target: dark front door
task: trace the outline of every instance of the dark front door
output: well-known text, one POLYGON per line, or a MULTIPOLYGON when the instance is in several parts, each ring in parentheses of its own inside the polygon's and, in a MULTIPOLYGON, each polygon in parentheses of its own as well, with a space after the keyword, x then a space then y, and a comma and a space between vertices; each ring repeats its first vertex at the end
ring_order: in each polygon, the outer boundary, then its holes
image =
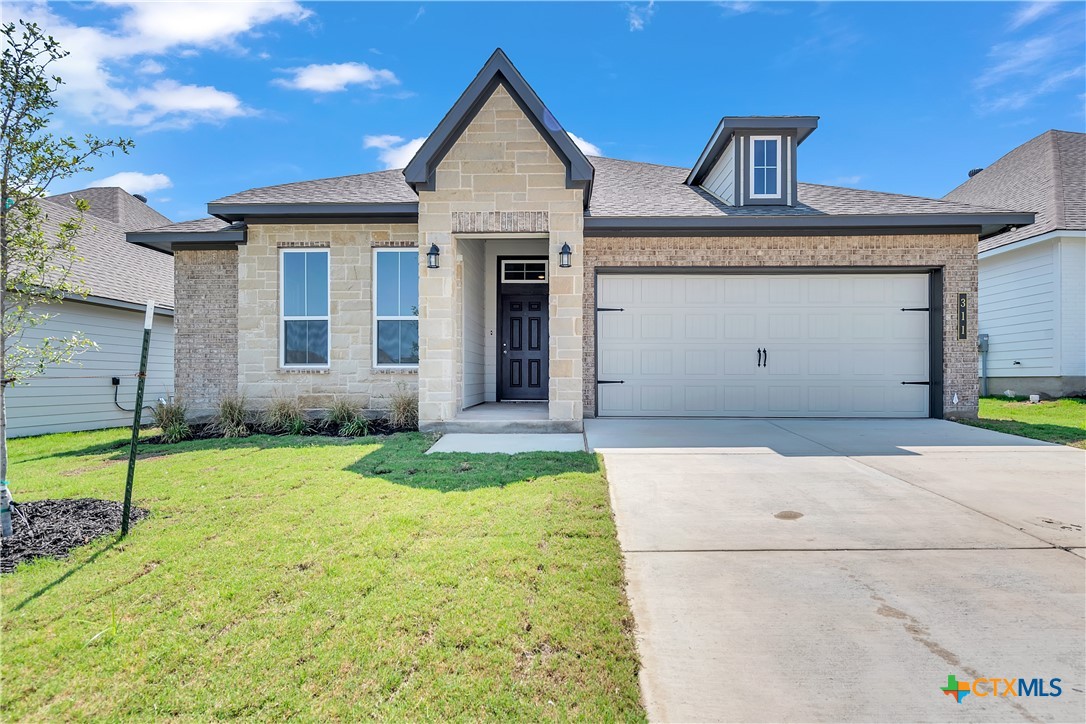
POLYGON ((503 294, 501 301, 501 336, 499 340, 500 365, 499 396, 500 400, 548 400, 548 296, 544 294, 503 294))

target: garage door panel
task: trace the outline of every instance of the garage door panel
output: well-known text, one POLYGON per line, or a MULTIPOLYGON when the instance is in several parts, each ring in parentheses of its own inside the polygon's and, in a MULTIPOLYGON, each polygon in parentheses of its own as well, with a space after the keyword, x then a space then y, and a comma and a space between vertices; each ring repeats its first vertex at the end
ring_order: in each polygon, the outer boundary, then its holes
POLYGON ((724 331, 724 339, 731 341, 754 340, 757 335, 757 317, 753 314, 735 314, 725 314, 723 325, 724 331))
POLYGON ((624 309, 598 314, 599 379, 624 380, 624 384, 599 385, 599 414, 626 416, 927 416, 928 387, 901 383, 928 380, 928 315, 923 312, 902 312, 902 308, 927 307, 928 282, 927 275, 716 275, 712 274, 600 276, 598 306, 624 309))

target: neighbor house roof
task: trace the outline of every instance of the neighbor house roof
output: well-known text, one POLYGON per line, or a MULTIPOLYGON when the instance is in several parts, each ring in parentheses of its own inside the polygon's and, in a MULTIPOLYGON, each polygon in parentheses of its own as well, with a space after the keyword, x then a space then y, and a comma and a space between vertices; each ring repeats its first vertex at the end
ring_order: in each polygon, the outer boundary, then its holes
MULTIPOLYGON (((110 301, 141 307, 153 299, 157 307, 174 309, 173 266, 171 257, 126 242, 126 229, 118 223, 91 215, 88 211, 74 241, 80 260, 74 264, 72 278, 81 281, 88 289, 92 300, 110 301)), ((73 192, 59 197, 49 197, 39 200, 44 216, 43 228, 48 238, 55 238, 62 224, 72 218, 74 210, 69 199, 83 192, 73 192)), ((154 211, 155 218, 169 220, 154 211)))
POLYGON ((169 219, 149 206, 147 202, 136 197, 119 187, 95 187, 47 197, 53 202, 59 204, 69 204, 74 210, 74 204, 77 199, 85 199, 88 203, 89 207, 86 213, 91 216, 107 220, 118 226, 126 232, 164 225, 170 223, 169 219))
POLYGON ((1035 224, 1005 232, 980 241, 979 250, 983 252, 1021 240, 1058 230, 1086 230, 1086 133, 1050 130, 1017 147, 946 195, 946 200, 1020 209, 1035 212, 1035 224))

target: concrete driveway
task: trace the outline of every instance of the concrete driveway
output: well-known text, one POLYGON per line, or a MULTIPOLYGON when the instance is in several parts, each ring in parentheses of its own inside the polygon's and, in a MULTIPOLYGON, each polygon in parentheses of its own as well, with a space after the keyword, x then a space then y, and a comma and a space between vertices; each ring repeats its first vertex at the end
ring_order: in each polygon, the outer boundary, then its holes
POLYGON ((1086 559, 1086 452, 935 420, 587 420, 587 444, 604 456, 637 626, 643 697, 653 721, 1082 721, 1086 715, 1086 559), (987 684, 959 703, 940 691, 952 674, 961 682, 982 678, 1060 678, 1060 697, 986 696, 987 684))

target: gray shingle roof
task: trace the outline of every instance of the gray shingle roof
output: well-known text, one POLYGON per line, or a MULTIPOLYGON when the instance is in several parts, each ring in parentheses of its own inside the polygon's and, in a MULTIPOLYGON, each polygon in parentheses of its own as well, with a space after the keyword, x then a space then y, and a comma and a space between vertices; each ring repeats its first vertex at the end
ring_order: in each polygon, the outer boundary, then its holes
POLYGON ((986 208, 969 204, 895 194, 805 183, 798 184, 797 204, 793 207, 781 206, 728 206, 702 189, 684 184, 690 170, 681 168, 592 156, 591 161, 596 169, 595 187, 590 210, 592 217, 623 216, 795 216, 980 213, 1005 211, 998 208, 986 208))
POLYGON ((211 202, 217 204, 244 204, 335 203, 417 203, 418 197, 406 183, 401 168, 370 173, 313 180, 252 189, 224 197, 211 202))
MULTIPOLYGON (((157 306, 174 308, 173 257, 126 242, 126 230, 116 223, 87 213, 81 229, 75 238, 75 244, 82 261, 76 262, 72 278, 82 281, 89 290, 91 296, 143 305, 152 298, 157 306)), ((60 225, 73 216, 70 198, 49 197, 40 200, 44 218, 43 225, 47 236, 55 237, 60 225)))
MULTIPOLYGON (((801 183, 798 188, 798 204, 794 207, 766 206, 730 207, 699 188, 684 184, 689 169, 601 157, 590 157, 596 171, 591 205, 586 215, 593 217, 690 217, 919 214, 973 213, 1004 210, 948 201, 853 189, 801 183)), ((400 170, 387 171, 315 180, 253 189, 219 199, 211 203, 263 204, 318 203, 414 203, 418 198, 406 183, 400 170)))
POLYGON ((131 231, 160 226, 170 223, 169 219, 149 206, 146 202, 141 201, 120 187, 95 187, 47 197, 55 203, 71 205, 73 209, 75 200, 84 199, 90 204, 86 215, 110 221, 125 231, 131 231))
POLYGON ((1007 207, 1036 213, 1035 224, 986 238, 980 242, 979 251, 985 251, 1056 230, 1086 230, 1086 133, 1050 130, 1014 149, 946 195, 947 200, 1007 207))

